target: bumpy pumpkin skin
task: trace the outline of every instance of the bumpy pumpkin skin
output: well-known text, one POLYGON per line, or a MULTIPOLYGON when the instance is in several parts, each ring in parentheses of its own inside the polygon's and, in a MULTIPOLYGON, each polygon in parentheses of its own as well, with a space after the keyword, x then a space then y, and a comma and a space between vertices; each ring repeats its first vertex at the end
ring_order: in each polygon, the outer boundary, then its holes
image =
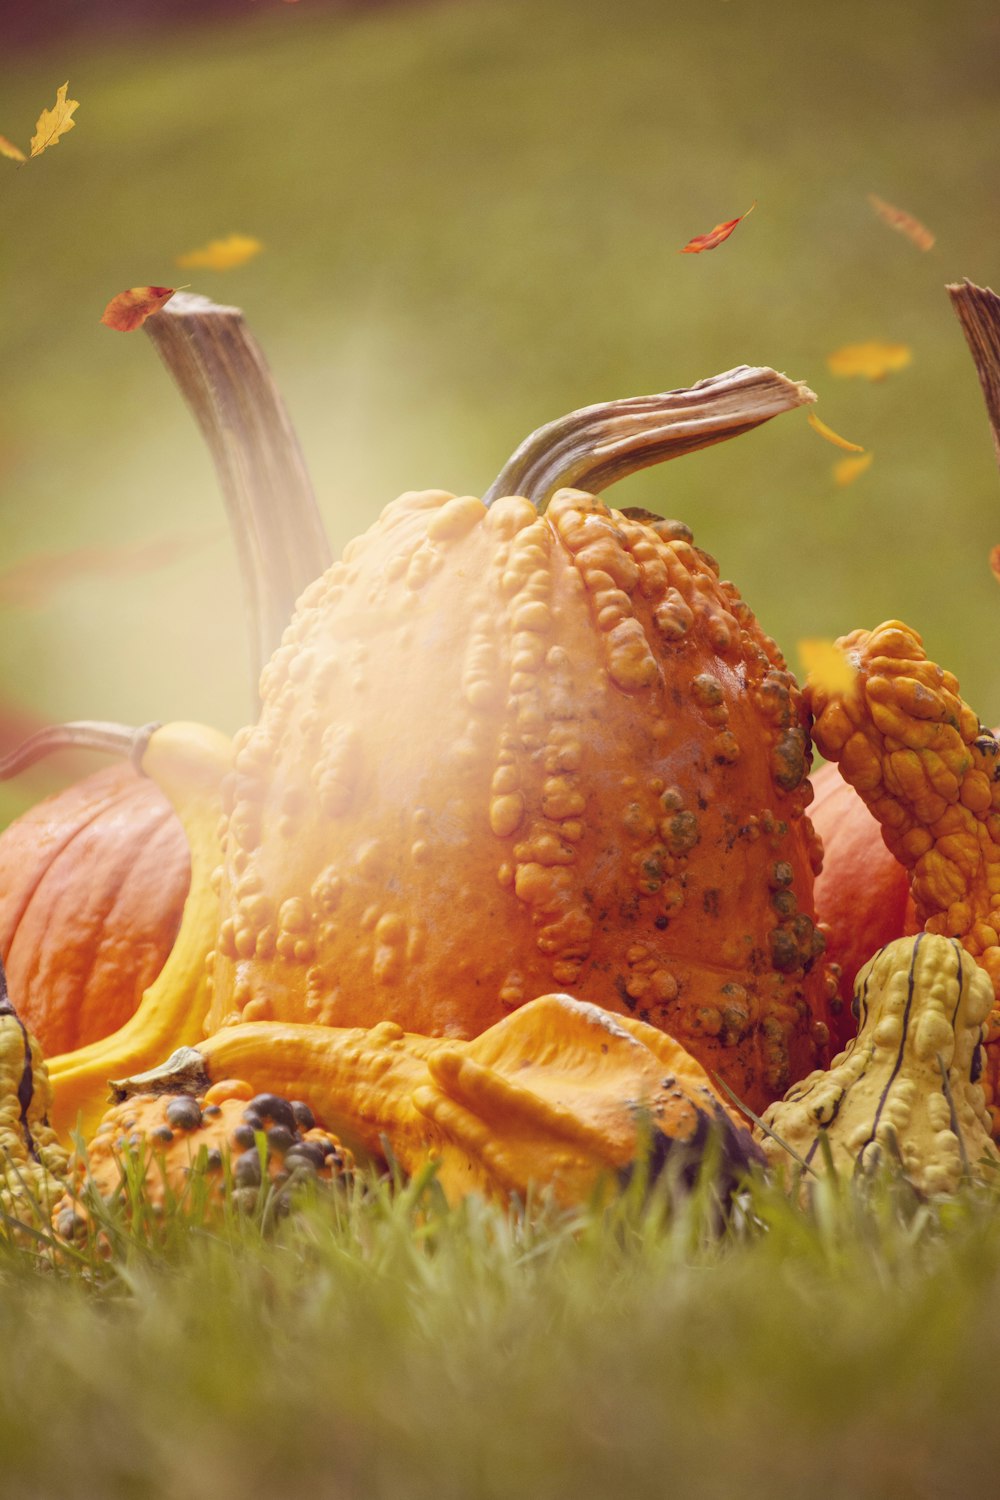
POLYGON ((757 1109, 825 1059, 828 982, 812 917, 812 881, 820 850, 804 812, 809 801, 807 717, 793 677, 737 592, 677 524, 632 518, 579 491, 562 490, 542 516, 522 497, 483 502, 436 491, 405 494, 305 594, 263 679, 260 723, 239 734, 226 828, 214 999, 205 1032, 232 1021, 283 1020, 350 1028, 387 1020, 431 1036, 473 1037, 533 997, 556 989, 664 1028, 757 1109))
POLYGON ((966 1170, 978 1176, 983 1158, 1000 1167, 1000 1155, 990 1138, 990 1118, 982 1086, 984 1025, 993 1005, 993 990, 988 977, 953 938, 925 933, 893 942, 872 957, 857 977, 858 1035, 825 1072, 813 1072, 764 1113, 763 1123, 773 1134, 757 1131, 758 1139, 772 1164, 787 1171, 791 1161, 776 1137, 788 1144, 813 1169, 823 1170, 826 1154, 820 1147, 825 1139, 834 1168, 841 1170, 869 1169, 885 1156, 898 1157, 906 1177, 923 1194, 955 1192, 966 1170))
POLYGON ((48 1056, 74 1051, 117 1030, 134 1012, 145 989, 156 977, 175 941, 190 880, 188 845, 181 825, 159 786, 126 763, 106 768, 46 799, 9 825, 0 837, 0 951, 21 1016, 48 1056))

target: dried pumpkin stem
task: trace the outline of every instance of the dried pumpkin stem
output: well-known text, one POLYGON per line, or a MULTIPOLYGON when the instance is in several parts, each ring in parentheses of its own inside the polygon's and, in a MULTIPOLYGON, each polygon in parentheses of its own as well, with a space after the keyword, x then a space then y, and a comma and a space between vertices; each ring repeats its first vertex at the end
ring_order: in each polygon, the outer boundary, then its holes
POLYGON ((947 290, 969 346, 980 382, 991 426, 997 460, 1000 465, 1000 297, 990 289, 978 287, 966 279, 962 284, 948 284, 947 290))
POLYGON ((237 308, 217 305, 201 295, 179 293, 144 325, 178 388, 197 421, 214 461, 238 555, 243 584, 254 686, 281 637, 299 595, 332 561, 329 544, 295 432, 263 355, 237 308))
POLYGON ((531 499, 541 511, 558 488, 566 486, 597 492, 640 469, 740 435, 786 411, 816 401, 810 388, 768 368, 741 366, 683 389, 602 403, 580 409, 537 430, 516 450, 484 497, 487 506, 503 495, 518 494, 531 499))
POLYGON ((161 727, 160 722, 153 722, 136 728, 112 722, 94 721, 75 721, 45 728, 29 737, 7 756, 0 759, 0 780, 11 779, 50 754, 69 749, 94 751, 131 759, 137 770, 152 733, 161 727))

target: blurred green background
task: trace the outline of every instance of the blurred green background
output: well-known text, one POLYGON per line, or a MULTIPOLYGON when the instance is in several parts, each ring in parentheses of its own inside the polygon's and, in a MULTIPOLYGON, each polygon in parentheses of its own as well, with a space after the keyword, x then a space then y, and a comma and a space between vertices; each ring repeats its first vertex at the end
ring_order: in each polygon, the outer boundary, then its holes
MULTIPOLYGON (((1 603, 0 686, 8 743, 32 718, 205 719, 232 730, 252 712, 239 582, 209 459, 144 334, 121 336, 98 323, 107 299, 129 285, 179 283, 242 307, 266 351, 301 437, 335 553, 401 489, 430 486, 480 493, 524 434, 563 411, 605 398, 685 385, 741 362, 772 364, 817 390, 822 419, 875 454, 872 468, 848 489, 832 483, 836 452, 795 412, 742 439, 630 479, 613 498, 686 519, 794 662, 796 642, 900 616, 916 627, 986 720, 1000 721, 999 594, 987 557, 1000 535, 1000 486, 977 379, 943 285, 961 277, 998 284, 999 11, 992 3, 919 0, 788 5, 782 0, 616 0, 446 0, 355 10, 316 1, 249 0, 210 22, 66 30, 49 24, 42 39, 0 61, 0 132, 26 146, 38 114, 68 78, 78 125, 54 149, 22 168, 0 159, 3 399, 0 403, 0 571, 45 554, 82 551, 80 568, 37 598, 1 603), (833 379, 825 356, 841 344, 877 338, 912 345, 912 366, 878 384, 833 379), (115 575, 85 565, 83 550, 194 534, 198 543, 170 565, 115 575), (230 272, 178 270, 175 256, 232 231, 259 237, 264 253, 230 272), (911 211, 939 236, 927 254, 875 218, 869 192, 911 211), (744 211, 755 198, 757 211, 715 252, 679 256, 688 238, 744 211)), ((0 791, 0 817, 34 799, 44 779, 28 776, 0 791)))

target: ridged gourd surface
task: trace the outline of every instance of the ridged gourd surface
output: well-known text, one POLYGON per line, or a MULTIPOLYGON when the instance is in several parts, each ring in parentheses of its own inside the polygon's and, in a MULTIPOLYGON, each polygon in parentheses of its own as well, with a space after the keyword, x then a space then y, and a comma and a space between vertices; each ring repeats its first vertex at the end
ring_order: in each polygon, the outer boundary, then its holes
POLYGON ((472 1037, 535 996, 559 990, 652 1023, 673 1035, 758 1108, 825 1060, 829 985, 811 912, 818 844, 805 813, 809 798, 807 717, 792 674, 737 592, 679 524, 628 516, 579 491, 562 490, 541 515, 522 497, 484 503, 435 491, 404 494, 305 594, 263 678, 261 719, 239 735, 225 818, 221 921, 207 1033, 232 1020, 289 1020, 358 1027, 386 1019, 427 1035, 472 1037))

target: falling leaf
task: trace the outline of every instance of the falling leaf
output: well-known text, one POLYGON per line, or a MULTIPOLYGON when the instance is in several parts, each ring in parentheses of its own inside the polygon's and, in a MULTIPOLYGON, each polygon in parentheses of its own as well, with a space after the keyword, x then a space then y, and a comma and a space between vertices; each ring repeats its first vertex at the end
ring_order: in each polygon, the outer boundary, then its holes
POLYGON ((36 132, 31 141, 31 158, 39 155, 49 147, 57 143, 62 136, 75 127, 75 121, 70 117, 79 106, 79 101, 66 98, 68 82, 58 88, 56 102, 53 108, 43 110, 36 124, 36 132))
POLYGON ((840 487, 845 487, 853 482, 870 467, 873 460, 873 454, 866 452, 863 456, 846 458, 835 463, 833 467, 833 475, 835 483, 840 487))
POLYGON ((828 694, 840 696, 850 692, 857 676, 857 669, 835 642, 826 639, 808 638, 799 641, 797 647, 799 658, 804 671, 813 685, 828 694))
POLYGON ((909 346, 873 340, 867 342, 842 346, 827 357, 827 364, 832 374, 841 377, 862 377, 874 381, 883 379, 887 374, 905 368, 912 361, 912 351, 909 346))
POLYGON ((171 535, 107 546, 84 547, 62 552, 45 552, 32 555, 0 572, 0 607, 38 608, 48 604, 64 585, 90 575, 129 576, 155 570, 173 563, 198 550, 224 533, 221 528, 217 531, 171 535))
POLYGON ((922 251, 929 251, 935 245, 935 236, 918 220, 911 215, 885 202, 873 194, 869 194, 868 199, 876 213, 886 224, 903 234, 922 251))
POLYGON ((230 269, 244 264, 263 249, 261 242, 254 237, 238 234, 232 234, 225 238, 211 241, 205 246, 176 258, 176 264, 182 267, 221 270, 230 269))
POLYGON ((24 152, 5 137, 0 135, 0 156, 19 162, 23 162, 27 160, 24 152))
POLYGON ((107 304, 100 322, 118 331, 132 331, 141 326, 150 315, 159 311, 174 294, 175 288, 144 286, 129 289, 118 294, 107 304))
POLYGON ((807 413, 807 419, 812 429, 829 442, 848 452, 855 453, 861 453, 865 451, 863 446, 849 441, 839 435, 812 412, 807 413))
POLYGON ((1000 543, 991 549, 989 560, 991 569, 995 578, 1000 582, 1000 543))
POLYGON ((737 225, 751 213, 756 206, 756 199, 749 209, 743 214, 735 219, 718 224, 711 232, 693 237, 678 253, 697 253, 715 248, 728 238, 732 233, 737 225))

